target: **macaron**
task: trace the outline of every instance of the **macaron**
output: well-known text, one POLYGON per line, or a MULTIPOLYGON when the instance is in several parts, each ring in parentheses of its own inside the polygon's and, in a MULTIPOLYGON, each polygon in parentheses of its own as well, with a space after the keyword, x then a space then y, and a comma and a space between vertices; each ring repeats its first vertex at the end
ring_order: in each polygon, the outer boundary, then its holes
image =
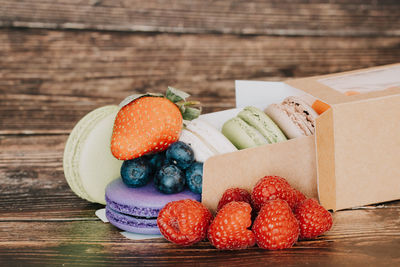
POLYGON ((287 140, 286 136, 282 132, 278 126, 263 112, 257 108, 253 107, 247 107, 240 111, 237 116, 225 122, 222 128, 222 132, 238 149, 242 149, 259 146, 265 144, 281 142, 287 140))
POLYGON ((68 138, 64 149, 63 166, 65 177, 69 186, 76 195, 91 202, 106 204, 105 199, 105 187, 112 181, 120 176, 120 169, 123 162, 113 157, 111 153, 110 146, 112 131, 115 118, 120 107, 111 105, 98 108, 89 113, 85 116, 76 124, 68 138))
POLYGON ((265 111, 279 126, 288 138, 295 138, 301 136, 307 136, 315 134, 315 120, 318 116, 314 109, 303 100, 299 97, 291 96, 285 99, 281 104, 272 104, 267 107, 265 111))
POLYGON ((193 150, 196 161, 200 162, 204 162, 210 157, 216 155, 237 151, 237 148, 218 130, 213 126, 206 121, 200 118, 198 118, 191 121, 185 121, 185 127, 182 131, 179 140, 189 145, 193 150))
POLYGON ((136 188, 127 187, 120 177, 110 183, 107 187, 105 195, 106 201, 106 215, 109 222, 118 228, 125 231, 142 234, 160 234, 157 224, 157 216, 161 209, 169 202, 184 199, 192 199, 197 201, 201 201, 201 195, 193 193, 187 189, 177 194, 163 194, 157 191, 152 182, 142 187, 136 188))

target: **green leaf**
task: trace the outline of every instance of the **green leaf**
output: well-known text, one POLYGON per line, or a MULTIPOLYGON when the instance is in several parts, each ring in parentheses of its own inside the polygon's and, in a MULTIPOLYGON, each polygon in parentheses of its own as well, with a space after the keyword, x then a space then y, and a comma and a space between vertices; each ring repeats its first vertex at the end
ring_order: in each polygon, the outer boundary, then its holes
POLYGON ((169 86, 166 93, 166 98, 173 102, 174 103, 181 101, 185 101, 187 97, 191 96, 185 92, 169 86))
POLYGON ((184 112, 182 114, 183 119, 186 120, 192 120, 198 117, 201 113, 201 109, 197 108, 190 107, 186 107, 184 112))
POLYGON ((145 94, 134 94, 127 97, 119 104, 120 109, 121 108, 138 99, 142 97, 148 96, 157 97, 164 97, 164 95, 156 93, 147 93, 145 94))

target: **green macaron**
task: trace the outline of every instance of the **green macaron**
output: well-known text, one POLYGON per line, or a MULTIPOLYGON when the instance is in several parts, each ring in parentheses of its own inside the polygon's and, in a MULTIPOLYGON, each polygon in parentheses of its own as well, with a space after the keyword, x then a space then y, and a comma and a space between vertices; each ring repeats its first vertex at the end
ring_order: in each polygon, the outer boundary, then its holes
POLYGON ((238 115, 238 117, 244 120, 248 124, 253 127, 257 130, 267 139, 269 143, 276 143, 287 140, 286 136, 285 136, 281 130, 274 122, 271 118, 262 111, 257 108, 249 106, 243 109, 238 115))
POLYGON ((69 186, 76 195, 91 202, 105 204, 105 189, 109 182, 119 177, 122 161, 118 160, 112 156, 110 148, 111 138, 114 121, 119 108, 118 106, 106 106, 94 110, 82 118, 75 126, 68 139, 64 149, 63 166, 65 177, 69 186))
POLYGON ((242 149, 259 146, 270 143, 275 143, 287 140, 287 139, 278 126, 263 112, 257 108, 253 107, 246 107, 235 117, 225 122, 222 128, 222 132, 238 149, 242 149))

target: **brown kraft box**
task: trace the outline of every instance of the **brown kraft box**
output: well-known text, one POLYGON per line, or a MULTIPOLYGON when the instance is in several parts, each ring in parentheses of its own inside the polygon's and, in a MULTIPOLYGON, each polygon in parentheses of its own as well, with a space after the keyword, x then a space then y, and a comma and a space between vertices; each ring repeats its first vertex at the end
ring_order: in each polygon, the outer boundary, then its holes
MULTIPOLYGON (((243 90, 237 90, 237 104, 243 98, 247 98, 244 102, 263 108, 271 101, 293 94, 307 94, 328 104, 332 107, 319 116, 316 121, 316 132, 314 136, 302 137, 275 144, 269 144, 209 158, 204 165, 202 202, 209 208, 214 211, 223 192, 230 187, 241 187, 250 191, 258 180, 265 175, 278 175, 284 177, 295 187, 310 197, 317 198, 326 209, 337 210, 400 199, 400 126, 400 63, 378 67, 334 74, 289 80, 284 83, 246 82, 239 83, 243 90), (251 96, 252 86, 259 87, 257 92, 267 96, 263 105, 260 95, 251 96)), ((226 114, 220 123, 226 120, 226 114)), ((219 114, 211 115, 218 118, 219 114)))

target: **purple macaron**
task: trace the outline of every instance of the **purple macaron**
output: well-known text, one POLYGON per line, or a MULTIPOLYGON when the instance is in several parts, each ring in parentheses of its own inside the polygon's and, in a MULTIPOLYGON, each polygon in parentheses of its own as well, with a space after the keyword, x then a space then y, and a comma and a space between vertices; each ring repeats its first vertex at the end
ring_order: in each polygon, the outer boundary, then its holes
POLYGON ((157 216, 161 209, 169 202, 184 199, 192 199, 198 201, 201 199, 201 195, 193 193, 186 189, 178 194, 164 194, 157 191, 152 182, 149 183, 143 187, 135 188, 126 187, 121 178, 118 178, 110 183, 107 187, 105 195, 106 203, 106 215, 110 223, 119 228, 126 231, 142 234, 160 234, 157 224, 157 216))

